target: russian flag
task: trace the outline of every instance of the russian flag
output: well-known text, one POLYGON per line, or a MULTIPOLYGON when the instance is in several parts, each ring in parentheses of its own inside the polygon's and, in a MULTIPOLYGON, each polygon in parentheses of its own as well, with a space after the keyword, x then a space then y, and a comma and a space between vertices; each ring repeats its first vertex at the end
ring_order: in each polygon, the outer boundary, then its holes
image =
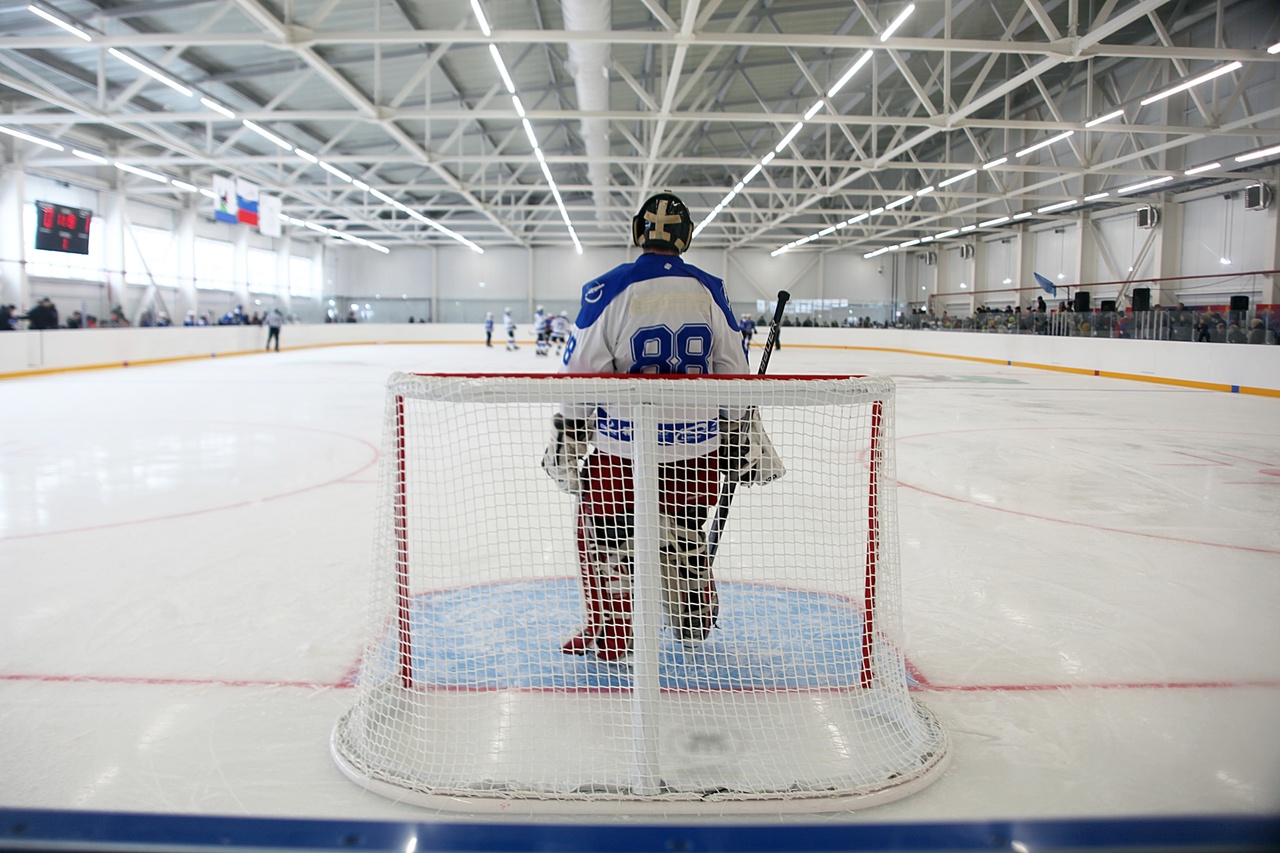
POLYGON ((260 188, 255 184, 237 177, 235 182, 237 205, 237 222, 257 226, 259 222, 259 200, 260 188))

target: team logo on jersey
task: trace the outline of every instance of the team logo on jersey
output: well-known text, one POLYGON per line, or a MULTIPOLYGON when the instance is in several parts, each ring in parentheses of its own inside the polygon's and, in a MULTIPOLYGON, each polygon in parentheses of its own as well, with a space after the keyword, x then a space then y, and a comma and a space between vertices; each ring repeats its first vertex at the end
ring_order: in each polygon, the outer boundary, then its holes
POLYGON ((659 446, 702 444, 718 435, 718 421, 714 420, 680 423, 663 423, 659 425, 659 446))
POLYGON ((628 442, 632 441, 632 423, 628 420, 612 417, 598 417, 597 424, 597 430, 603 435, 616 441, 628 442))
POLYGON ((590 284, 584 292, 584 301, 592 303, 599 301, 603 294, 605 286, 603 282, 597 281, 590 284))

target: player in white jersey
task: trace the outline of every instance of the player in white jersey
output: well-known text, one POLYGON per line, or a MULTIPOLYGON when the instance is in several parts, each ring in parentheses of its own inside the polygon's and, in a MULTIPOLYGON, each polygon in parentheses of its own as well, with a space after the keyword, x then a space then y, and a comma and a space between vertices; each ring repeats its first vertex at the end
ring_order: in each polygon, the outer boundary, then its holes
POLYGON ((516 332, 516 325, 510 312, 511 308, 505 308, 503 321, 505 331, 507 335, 507 342, 506 349, 509 351, 520 349, 516 344, 515 334, 516 332))
POLYGON ((562 354, 564 345, 567 343, 570 329, 570 322, 567 317, 567 313, 562 311, 551 319, 551 343, 555 345, 556 349, 555 351, 558 356, 562 354))
MULTIPOLYGON (((633 219, 633 240, 644 251, 634 262, 621 265, 583 286, 581 308, 563 358, 562 373, 749 374, 745 343, 721 280, 680 259, 692 239, 693 222, 683 201, 665 191, 647 200, 633 219)), ((631 577, 634 510, 631 493, 631 413, 582 404, 560 408, 542 465, 561 487, 578 496, 577 523, 586 626, 563 645, 563 651, 613 661, 629 655, 631 642, 631 577)), ((709 508, 716 503, 720 472, 740 482, 752 482, 743 412, 714 409, 680 411, 675 422, 659 425, 660 516, 664 611, 674 635, 686 644, 702 641, 715 625, 719 605, 703 528, 709 508)))
POLYGON ((533 320, 533 327, 535 335, 535 355, 546 356, 549 350, 549 339, 550 331, 549 322, 542 305, 537 305, 533 320))

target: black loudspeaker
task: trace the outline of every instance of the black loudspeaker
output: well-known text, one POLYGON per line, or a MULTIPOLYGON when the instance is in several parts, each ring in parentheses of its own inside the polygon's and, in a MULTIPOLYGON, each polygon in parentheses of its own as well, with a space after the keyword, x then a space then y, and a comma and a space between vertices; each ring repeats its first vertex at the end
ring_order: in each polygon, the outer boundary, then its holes
POLYGON ((1248 295, 1235 295, 1230 298, 1230 311, 1248 311, 1249 307, 1249 299, 1248 295))
POLYGON ((1082 290, 1078 290, 1074 296, 1073 310, 1077 312, 1088 312, 1090 309, 1090 292, 1082 290))
POLYGON ((1100 300, 1100 308, 1103 313, 1114 313, 1116 310, 1117 304, 1116 300, 1100 300))
POLYGON ((1150 288, 1134 288, 1132 292, 1132 307, 1135 312, 1140 311, 1151 311, 1151 293, 1150 288))

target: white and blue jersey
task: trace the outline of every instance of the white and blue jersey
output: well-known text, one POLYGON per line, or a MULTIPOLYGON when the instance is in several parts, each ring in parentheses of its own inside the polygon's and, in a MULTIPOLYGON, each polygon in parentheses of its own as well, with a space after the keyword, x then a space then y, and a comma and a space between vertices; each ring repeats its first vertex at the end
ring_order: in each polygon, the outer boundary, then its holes
MULTIPOLYGON (((584 286, 580 311, 563 357, 562 374, 749 374, 745 341, 726 294, 723 281, 672 255, 645 253, 632 263, 620 265, 584 286)), ((719 447, 719 408, 681 409, 677 417, 659 424, 659 462, 669 462, 704 455, 719 447)), ((563 408, 565 416, 579 418, 595 416, 597 427, 596 444, 602 452, 631 458, 631 412, 579 404, 563 408)))

